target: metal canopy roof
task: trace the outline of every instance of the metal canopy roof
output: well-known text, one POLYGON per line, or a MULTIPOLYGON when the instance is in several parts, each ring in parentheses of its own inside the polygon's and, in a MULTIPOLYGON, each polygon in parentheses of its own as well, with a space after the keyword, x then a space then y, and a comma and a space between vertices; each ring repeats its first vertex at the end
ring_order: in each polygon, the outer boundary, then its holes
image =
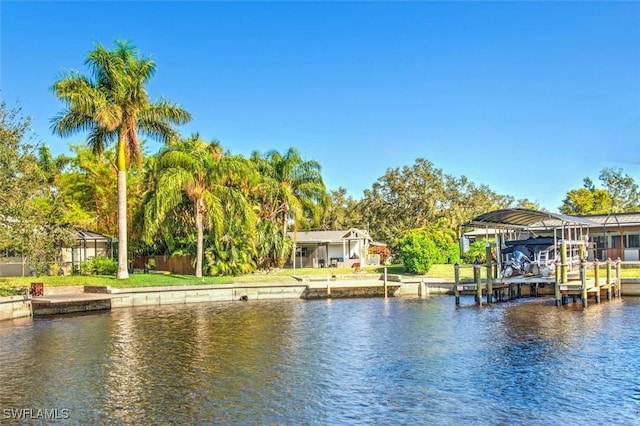
POLYGON ((593 226, 598 224, 588 219, 560 214, 524 209, 515 208, 498 210, 482 214, 463 224, 467 226, 502 228, 524 228, 533 226, 538 227, 546 227, 551 226, 556 227, 566 225, 578 225, 593 226))
POLYGON ((77 230, 76 241, 87 241, 110 242, 118 242, 117 238, 112 238, 95 232, 84 230, 77 230))

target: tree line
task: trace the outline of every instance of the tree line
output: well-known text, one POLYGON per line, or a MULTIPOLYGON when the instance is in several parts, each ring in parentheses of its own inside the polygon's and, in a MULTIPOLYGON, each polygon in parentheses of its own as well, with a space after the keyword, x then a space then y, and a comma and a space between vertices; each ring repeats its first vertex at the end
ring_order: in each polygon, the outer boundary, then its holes
MULTIPOLYGON (((153 102, 145 88, 155 71, 155 63, 126 42, 117 42, 111 51, 98 44, 87 56, 88 76, 72 70, 53 83, 52 90, 65 107, 52 121, 52 132, 62 136, 87 134, 86 144, 70 146, 70 155, 53 156, 47 146, 29 139, 30 121, 22 117, 19 109, 0 105, 0 250, 24 253, 41 273, 55 260, 56 248, 70 244, 76 227, 118 237, 118 278, 127 279, 129 259, 143 255, 189 255, 194 258, 196 275, 238 275, 269 267, 282 267, 292 254, 296 230, 366 228, 373 238, 395 248, 406 244, 413 229, 432 236, 439 248, 444 240, 454 244, 462 231, 461 225, 478 214, 500 208, 515 207, 540 209, 536 203, 498 194, 485 185, 478 185, 465 178, 448 175, 425 158, 418 158, 413 165, 389 169, 357 201, 343 188, 330 191, 324 185, 319 162, 304 159, 299 150, 254 152, 247 158, 197 134, 181 136, 175 127, 190 121, 189 112, 163 98, 153 102), (143 136, 163 142, 159 152, 150 154, 146 152, 143 136)), ((571 215, 638 208, 637 184, 620 170, 604 169, 600 176, 606 188, 600 190, 586 177, 584 188, 569 191, 560 210, 571 215)))

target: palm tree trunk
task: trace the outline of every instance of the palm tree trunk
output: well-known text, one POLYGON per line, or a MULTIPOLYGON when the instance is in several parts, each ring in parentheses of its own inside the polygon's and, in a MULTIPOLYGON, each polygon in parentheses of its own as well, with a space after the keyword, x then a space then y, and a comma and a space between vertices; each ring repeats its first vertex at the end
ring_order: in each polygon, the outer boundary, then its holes
POLYGON ((128 268, 127 211, 127 167, 125 147, 125 132, 121 127, 118 131, 117 156, 116 158, 117 166, 118 218, 118 260, 117 279, 129 279, 128 268))
POLYGON ((129 279, 128 266, 128 258, 127 253, 128 249, 127 238, 127 206, 126 169, 121 169, 119 168, 117 176, 118 176, 117 188, 118 194, 118 262, 117 279, 129 279))
POLYGON ((200 197, 195 204, 195 215, 197 234, 196 262, 195 274, 197 278, 201 278, 202 276, 203 245, 203 201, 200 197))
POLYGON ((281 249, 280 253, 277 260, 277 268, 283 268, 285 264, 286 254, 285 256, 286 245, 285 243, 287 236, 288 209, 285 209, 283 220, 283 229, 281 249))

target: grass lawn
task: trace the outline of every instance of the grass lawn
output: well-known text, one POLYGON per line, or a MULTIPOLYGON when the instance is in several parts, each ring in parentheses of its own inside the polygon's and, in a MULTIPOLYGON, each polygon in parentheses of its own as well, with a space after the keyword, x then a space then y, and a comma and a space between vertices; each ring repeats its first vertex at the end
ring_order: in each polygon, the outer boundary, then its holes
POLYGON ((206 284, 228 284, 234 282, 233 277, 205 277, 199 280, 193 276, 169 274, 136 274, 130 274, 129 280, 118 280, 113 276, 67 276, 17 277, 8 277, 0 278, 0 296, 22 294, 23 290, 30 287, 30 283, 35 282, 40 282, 44 283, 45 287, 96 285, 99 286, 109 286, 117 288, 131 288, 157 286, 172 286, 206 284))
MULTIPOLYGON (((146 274, 138 273, 130 274, 129 280, 118 280, 113 276, 76 276, 4 277, 0 278, 0 296, 21 294, 33 282, 43 282, 45 287, 94 285, 101 286, 110 286, 116 288, 132 288, 158 286, 174 286, 208 284, 297 282, 292 268, 286 268, 267 273, 257 273, 234 277, 206 277, 199 279, 189 275, 183 275, 154 273, 146 274)), ((352 268, 296 268, 295 276, 300 277, 327 276, 331 274, 342 275, 356 274, 352 268)), ((426 277, 453 278, 453 265, 435 265, 426 277)), ((384 273, 384 267, 365 267, 359 274, 370 274, 374 276, 384 273)), ((402 265, 392 265, 387 267, 388 274, 405 274, 404 270, 402 265)), ((472 276, 471 268, 467 268, 469 273, 464 275, 472 276)))
MULTIPOLYGON (((293 269, 289 268, 266 273, 257 273, 234 277, 206 277, 199 279, 189 275, 183 275, 154 273, 146 274, 138 273, 130 274, 129 280, 118 280, 113 276, 62 276, 22 277, 0 277, 0 296, 22 294, 25 289, 29 288, 31 282, 42 282, 46 286, 79 286, 90 285, 109 286, 117 288, 132 288, 158 286, 170 286, 212 284, 253 283, 271 283, 296 282, 293 269)), ((449 264, 437 264, 432 266, 431 270, 425 275, 414 275, 406 273, 402 265, 391 265, 386 267, 388 274, 403 275, 410 277, 454 279, 454 266, 449 264)), ((296 268, 295 276, 300 277, 327 276, 331 274, 342 275, 355 274, 354 270, 350 268, 296 268)), ((623 278, 640 278, 640 268, 621 268, 621 274, 623 278)), ((372 277, 384 273, 385 267, 365 267, 363 271, 356 274, 370 274, 372 277)), ((461 265, 460 272, 461 278, 473 278, 473 268, 469 265, 461 265)), ((601 279, 606 279, 606 267, 599 270, 601 279)), ((589 278, 594 277, 591 269, 588 273, 589 278)), ((482 276, 486 273, 483 267, 482 276)))

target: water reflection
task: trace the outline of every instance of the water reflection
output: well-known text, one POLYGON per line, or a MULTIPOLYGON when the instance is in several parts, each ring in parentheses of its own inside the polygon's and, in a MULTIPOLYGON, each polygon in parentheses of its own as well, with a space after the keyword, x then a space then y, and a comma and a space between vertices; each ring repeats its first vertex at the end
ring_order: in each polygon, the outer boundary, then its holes
POLYGON ((0 408, 47 408, 70 409, 72 424, 400 424, 416 423, 435 424, 525 424, 604 423, 633 424, 640 411, 640 331, 632 326, 640 314, 640 300, 612 301, 584 309, 574 304, 559 308, 538 300, 457 309, 449 296, 426 299, 378 299, 226 303, 113 310, 109 313, 0 323, 0 408))

